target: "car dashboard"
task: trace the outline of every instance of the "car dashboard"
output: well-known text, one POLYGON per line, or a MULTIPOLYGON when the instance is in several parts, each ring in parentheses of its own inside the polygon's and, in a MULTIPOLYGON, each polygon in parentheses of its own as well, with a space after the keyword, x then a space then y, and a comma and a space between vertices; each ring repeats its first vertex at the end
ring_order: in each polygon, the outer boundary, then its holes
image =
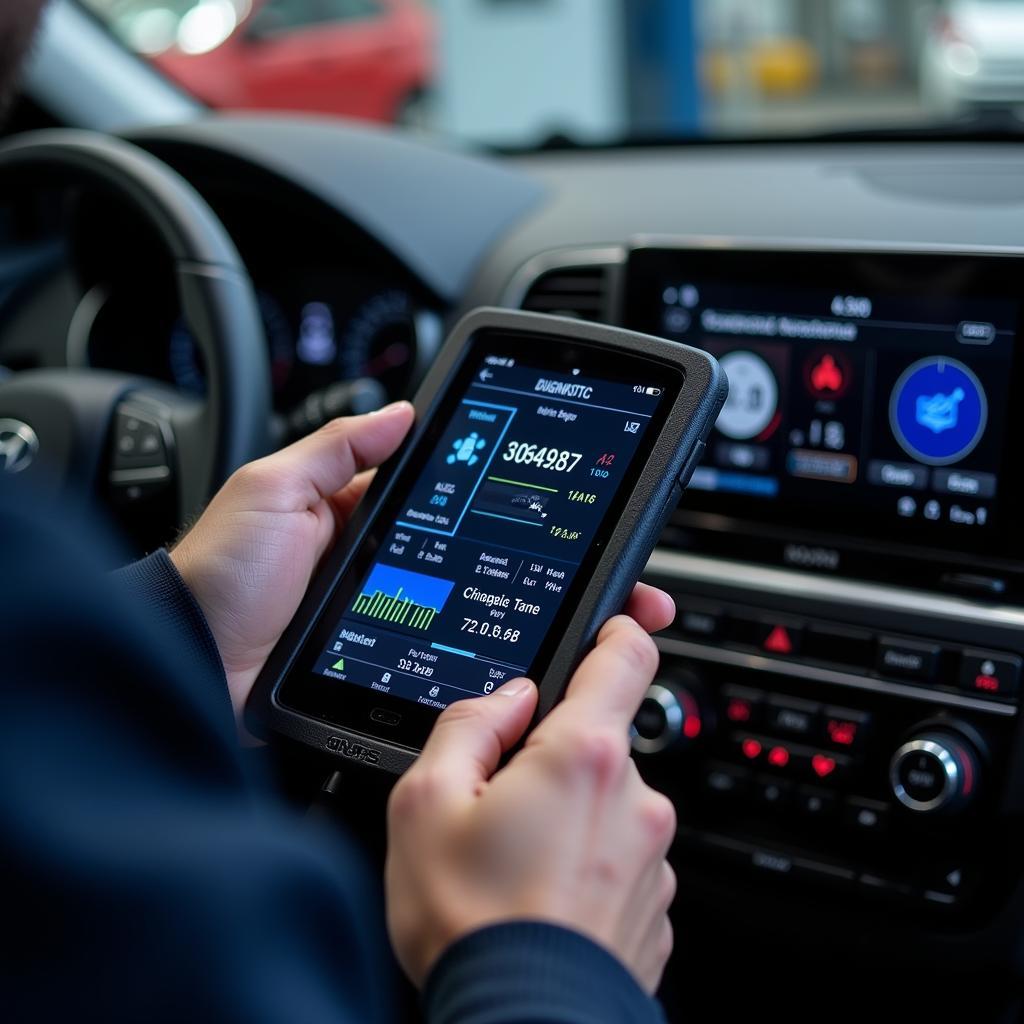
MULTIPOLYGON (((327 122, 245 117, 149 131, 132 137, 190 179, 226 223, 260 291, 279 414, 287 415, 336 382, 370 375, 393 397, 410 393, 453 317, 478 305, 499 305, 615 323, 707 348, 726 364, 734 391, 702 466, 648 566, 648 579, 674 594, 677 619, 658 639, 663 665, 635 724, 634 748, 642 773, 675 800, 679 816, 677 945, 663 991, 671 1020, 727 1000, 737 1014, 774 1008, 810 1017, 820 985, 848 1008, 880 1006, 872 978, 887 978, 889 1005, 947 1010, 964 993, 975 1020, 1003 1019, 1024 970, 1021 816, 1024 787, 1019 689, 1024 646, 1024 571, 1014 395, 1021 380, 1021 259, 1024 254, 1024 158, 1015 144, 897 143, 700 144, 482 159, 327 122)), ((0 365, 109 365, 157 376, 185 390, 202 388, 202 370, 172 307, 137 285, 138 260, 116 277, 71 278, 64 250, 51 239, 49 253, 8 297, 0 335, 0 365)))

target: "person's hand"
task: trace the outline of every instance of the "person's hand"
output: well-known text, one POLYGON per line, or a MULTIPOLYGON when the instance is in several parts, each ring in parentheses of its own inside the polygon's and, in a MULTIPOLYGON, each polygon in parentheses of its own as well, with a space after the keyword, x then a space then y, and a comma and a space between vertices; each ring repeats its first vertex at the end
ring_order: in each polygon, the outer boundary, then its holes
MULTIPOLYGON (((667 913, 675 892, 675 877, 665 858, 676 831, 673 804, 643 782, 629 754, 629 726, 657 669, 658 653, 652 640, 635 619, 623 614, 609 621, 571 681, 565 698, 537 727, 507 765, 497 771, 501 757, 520 739, 536 707, 537 689, 528 679, 511 680, 490 696, 456 702, 441 715, 419 759, 394 788, 389 805, 389 844, 386 878, 389 931, 399 960, 414 984, 421 985, 444 950, 461 937, 487 925, 514 920, 539 920, 563 925, 592 938, 620 959, 649 993, 658 985, 674 940, 667 913)), ((652 632, 672 620, 671 598, 641 584, 627 610, 652 632)))
POLYGON ((232 475, 198 520, 170 552, 172 560, 204 612, 224 663, 233 706, 239 722, 255 678, 301 602, 317 563, 331 545, 367 487, 371 474, 365 471, 380 464, 396 450, 414 420, 412 405, 401 401, 371 414, 334 420, 307 437, 271 455, 248 464, 232 475))

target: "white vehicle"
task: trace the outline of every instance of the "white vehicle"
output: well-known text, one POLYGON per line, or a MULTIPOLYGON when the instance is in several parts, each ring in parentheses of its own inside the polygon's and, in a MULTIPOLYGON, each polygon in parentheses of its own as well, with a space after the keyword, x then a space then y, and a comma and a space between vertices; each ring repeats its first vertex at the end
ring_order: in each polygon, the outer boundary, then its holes
POLYGON ((948 115, 983 106, 1002 107, 1024 105, 1024 3, 1019 0, 949 0, 941 9, 924 38, 921 57, 920 80, 922 99, 927 107, 936 113, 948 115))

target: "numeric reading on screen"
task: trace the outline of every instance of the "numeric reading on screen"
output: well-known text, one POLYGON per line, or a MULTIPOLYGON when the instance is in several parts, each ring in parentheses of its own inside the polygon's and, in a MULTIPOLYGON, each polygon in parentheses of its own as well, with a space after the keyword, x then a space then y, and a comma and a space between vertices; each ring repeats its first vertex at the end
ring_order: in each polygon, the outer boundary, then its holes
POLYGON ((345 590, 344 607, 313 667, 323 687, 345 682, 439 709, 461 698, 487 694, 508 679, 528 672, 637 454, 661 399, 663 389, 526 365, 515 359, 487 356, 456 399, 417 475, 390 507, 398 510, 383 530, 371 564, 353 590, 345 590))
POLYGON ((570 472, 575 469, 582 457, 582 453, 572 452, 526 442, 511 441, 503 456, 503 461, 532 465, 547 470, 554 470, 560 472, 570 472))

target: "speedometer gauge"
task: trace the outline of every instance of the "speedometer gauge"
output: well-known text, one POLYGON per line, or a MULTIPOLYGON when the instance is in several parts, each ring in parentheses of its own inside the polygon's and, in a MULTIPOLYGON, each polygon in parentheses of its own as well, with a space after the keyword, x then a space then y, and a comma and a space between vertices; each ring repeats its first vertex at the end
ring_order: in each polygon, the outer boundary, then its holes
POLYGON ((371 377, 382 383, 390 395, 402 395, 410 382, 417 360, 419 314, 411 296, 401 289, 390 288, 371 295, 357 310, 348 324, 340 344, 339 369, 343 378, 371 377))

